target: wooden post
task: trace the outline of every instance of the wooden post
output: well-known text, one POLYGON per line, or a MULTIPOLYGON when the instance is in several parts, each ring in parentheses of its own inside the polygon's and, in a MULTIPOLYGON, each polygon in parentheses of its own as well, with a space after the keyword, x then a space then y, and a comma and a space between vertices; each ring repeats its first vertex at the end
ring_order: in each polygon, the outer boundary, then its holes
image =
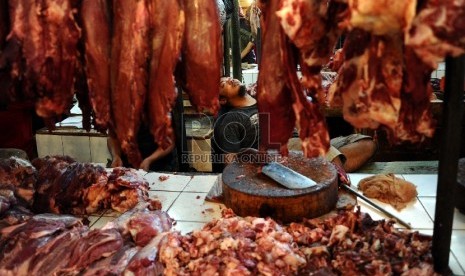
POLYGON ((458 58, 446 58, 446 73, 444 101, 443 127, 442 140, 439 155, 438 180, 434 224, 432 251, 435 271, 439 273, 449 274, 450 270, 448 266, 449 260, 452 228, 455 204, 454 200, 457 182, 458 161, 462 142, 461 139, 461 130, 463 114, 463 106, 465 63, 465 55, 458 58))
POLYGON ((176 140, 175 144, 177 152, 178 163, 180 172, 187 172, 189 169, 189 164, 183 161, 183 155, 188 153, 187 148, 187 140, 185 124, 184 116, 183 95, 181 85, 176 86, 178 94, 172 113, 173 118, 172 119, 173 124, 173 128, 175 132, 176 140))
POLYGON ((241 55, 240 40, 240 34, 239 11, 239 4, 238 0, 233 0, 234 7, 234 11, 231 17, 231 34, 232 56, 233 74, 233 78, 237 79, 242 81, 241 55))
POLYGON ((224 47, 223 60, 224 70, 223 75, 226 76, 231 76, 231 58, 230 54, 231 44, 230 38, 231 32, 230 33, 231 27, 231 21, 229 18, 225 23, 223 27, 223 43, 224 47))

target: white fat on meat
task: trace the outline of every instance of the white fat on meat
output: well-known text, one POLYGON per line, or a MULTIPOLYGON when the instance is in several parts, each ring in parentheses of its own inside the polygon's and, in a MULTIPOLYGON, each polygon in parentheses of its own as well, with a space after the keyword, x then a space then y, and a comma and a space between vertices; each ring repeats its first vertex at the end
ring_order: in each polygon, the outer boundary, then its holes
POLYGON ((333 245, 341 242, 345 240, 346 236, 350 229, 347 226, 343 225, 337 225, 333 228, 329 241, 329 245, 333 245))
POLYGON ((463 20, 465 13, 465 0, 446 0, 444 1, 428 1, 426 6, 418 14, 413 21, 411 29, 406 33, 405 40, 406 45, 412 47, 419 58, 433 69, 437 68, 439 62, 443 60, 445 56, 450 55, 455 57, 465 53, 465 24, 463 20))
POLYGON ((361 28, 374 34, 379 35, 383 35, 408 30, 414 18, 417 4, 417 0, 348 0, 350 15, 346 22, 344 24, 348 29, 361 28))

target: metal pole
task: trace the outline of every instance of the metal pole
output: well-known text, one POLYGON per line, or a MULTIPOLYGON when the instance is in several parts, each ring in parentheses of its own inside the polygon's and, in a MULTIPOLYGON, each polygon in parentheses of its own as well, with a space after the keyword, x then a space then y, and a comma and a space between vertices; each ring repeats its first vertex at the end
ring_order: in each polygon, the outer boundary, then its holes
POLYGON ((237 79, 242 81, 241 57, 240 40, 240 34, 239 11, 239 4, 238 0, 233 0, 234 7, 234 11, 231 17, 231 34, 232 56, 233 74, 233 78, 237 79))
POLYGON ((228 19, 225 23, 223 27, 223 30, 224 54, 223 62, 224 66, 224 70, 223 75, 226 76, 231 76, 231 61, 230 54, 231 44, 230 37, 231 31, 230 33, 231 27, 231 19, 228 19))
POLYGON ((454 198, 457 182, 458 161, 460 152, 461 141, 461 132, 463 113, 464 75, 465 73, 465 55, 458 58, 446 58, 446 73, 443 115, 443 129, 441 146, 439 154, 438 183, 436 201, 432 250, 435 271, 439 273, 451 273, 448 266, 449 262, 450 247, 455 202, 454 198))
POLYGON ((172 117, 173 127, 175 132, 176 140, 175 142, 176 146, 178 163, 180 172, 187 172, 189 169, 189 164, 183 161, 183 155, 188 153, 187 146, 187 140, 186 129, 185 125, 184 114, 183 95, 181 86, 177 85, 177 89, 178 93, 172 113, 173 119, 172 117))

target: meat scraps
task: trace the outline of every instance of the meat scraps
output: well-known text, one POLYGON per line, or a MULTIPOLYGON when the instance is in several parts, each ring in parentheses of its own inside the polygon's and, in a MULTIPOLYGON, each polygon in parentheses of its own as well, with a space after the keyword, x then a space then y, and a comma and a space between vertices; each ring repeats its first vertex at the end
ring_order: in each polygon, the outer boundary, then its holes
POLYGON ((353 275, 408 274, 417 271, 433 272, 431 250, 431 237, 422 235, 417 232, 404 231, 394 229, 392 221, 374 221, 366 214, 356 211, 343 211, 323 219, 305 220, 301 223, 292 223, 288 226, 283 226, 270 219, 250 217, 238 218, 227 208, 223 213, 223 218, 211 221, 202 228, 186 235, 181 235, 177 232, 170 232, 160 244, 159 253, 159 260, 165 268, 164 273, 168 275, 216 274, 225 275, 235 274, 246 275, 311 275, 321 273, 325 275, 353 275))
POLYGON ((407 206, 407 204, 416 198, 417 194, 416 187, 411 183, 403 179, 397 177, 393 174, 381 174, 364 178, 359 182, 358 187, 359 190, 362 191, 365 196, 378 199, 383 202, 387 203, 391 205, 399 211, 407 206))

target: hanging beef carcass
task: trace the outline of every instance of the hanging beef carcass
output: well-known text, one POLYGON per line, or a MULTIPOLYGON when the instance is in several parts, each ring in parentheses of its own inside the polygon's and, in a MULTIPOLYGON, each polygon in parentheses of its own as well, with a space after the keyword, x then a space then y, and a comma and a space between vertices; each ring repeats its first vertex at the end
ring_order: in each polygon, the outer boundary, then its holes
POLYGON ((214 0, 183 0, 183 5, 186 21, 182 51, 181 83, 188 94, 190 101, 195 108, 200 111, 209 110, 212 114, 216 114, 219 108, 218 86, 220 81, 222 60, 221 28, 218 18, 218 9, 214 0))
MULTIPOLYGON (((78 102, 78 107, 80 108, 82 115, 82 127, 87 131, 91 131, 92 117, 92 110, 91 101, 89 97, 89 90, 85 70, 84 45, 81 39, 78 44, 79 56, 77 64, 76 72, 75 77, 75 84, 74 86, 76 98, 78 102)), ((103 132, 102 128, 96 127, 98 129, 103 132)))
POLYGON ((158 145, 165 149, 174 143, 174 135, 171 123, 171 110, 177 96, 173 74, 177 63, 179 61, 185 24, 185 18, 184 13, 178 1, 150 0, 151 22, 151 58, 150 63, 148 101, 147 105, 151 131, 158 145))
POLYGON ((405 67, 404 72, 404 79, 402 85, 401 102, 402 100, 398 123, 392 131, 388 132, 389 140, 395 143, 400 143, 404 141, 408 141, 412 143, 418 143, 424 141, 426 137, 432 138, 435 130, 436 122, 432 115, 430 102, 432 91, 430 80, 433 69, 419 58, 409 46, 405 47, 404 56, 405 67))
POLYGON ((305 156, 311 157, 324 155, 329 147, 329 136, 324 119, 317 104, 324 104, 326 96, 322 87, 321 68, 329 61, 332 50, 340 32, 337 26, 346 8, 346 4, 335 1, 293 0, 283 0, 281 7, 277 14, 283 29, 290 41, 285 44, 293 43, 299 51, 300 68, 302 73, 301 83, 313 100, 309 101, 304 95, 300 84, 295 75, 296 65, 295 58, 289 53, 283 57, 289 66, 287 71, 291 73, 289 80, 293 93, 293 106, 305 156))
POLYGON ((6 42, 6 38, 8 34, 10 25, 9 19, 8 6, 8 0, 0 0, 0 88, 0 109, 4 106, 9 102, 10 98, 8 91, 10 88, 11 83, 10 76, 10 72, 9 72, 6 59, 3 55, 5 49, 6 42))
POLYGON ((465 0, 428 0, 415 18, 410 29, 406 35, 406 45, 411 47, 422 62, 435 70, 440 62, 446 55, 454 56, 458 56, 465 53, 465 0))
POLYGON ((322 87, 322 81, 320 72, 323 66, 328 63, 334 47, 341 30, 337 27, 339 22, 343 20, 347 5, 341 1, 333 0, 329 1, 325 0, 283 0, 281 8, 277 13, 284 31, 291 41, 300 50, 300 64, 302 75, 302 83, 310 95, 322 105, 325 101, 325 96, 322 87))
POLYGON ((376 36, 359 29, 355 29, 347 35, 344 47, 345 60, 337 80, 331 87, 329 93, 329 101, 342 96, 344 119, 357 128, 377 128, 382 124, 394 130, 398 121, 401 102, 400 98, 403 76, 402 38, 398 35, 397 37, 385 36, 376 36))
POLYGON ((362 29, 375 35, 384 35, 402 32, 403 33, 407 31, 410 27, 416 11, 417 4, 417 0, 398 0, 394 1, 390 0, 380 0, 376 1, 368 0, 343 0, 347 2, 349 12, 343 21, 340 25, 341 28, 352 30, 356 28, 362 29))
POLYGON ((149 13, 147 0, 117 0, 113 2, 113 31, 111 55, 111 91, 112 121, 113 129, 124 153, 126 154, 131 165, 138 168, 142 160, 141 154, 136 141, 146 97, 148 77, 149 39, 149 13))
POLYGON ((95 127, 103 130, 108 128, 110 121, 110 63, 111 41, 111 1, 105 0, 82 0, 80 13, 83 30, 83 38, 85 42, 85 72, 86 72, 89 96, 94 115, 95 127))
MULTIPOLYGON (((6 42, 7 36, 10 30, 10 22, 9 15, 8 0, 0 0, 0 70, 4 68, 6 65, 6 61, 2 54, 6 45, 6 42)), ((1 94, 5 93, 5 92, 2 88, 2 90, 1 94)), ((4 72, 0 71, 0 75, 4 72)))
POLYGON ((287 82, 287 78, 286 61, 283 60, 282 51, 285 47, 284 33, 281 28, 279 21, 275 13, 278 9, 279 5, 279 0, 272 0, 270 1, 261 1, 262 9, 262 58, 260 62, 260 68, 258 80, 257 102, 259 113, 260 135, 260 147, 262 150, 269 149, 279 149, 282 154, 287 155, 287 143, 293 132, 295 125, 295 116, 292 109, 292 101, 290 95, 291 92, 287 82))
POLYGON ((80 30, 75 21, 74 16, 73 1, 69 0, 54 1, 50 0, 41 1, 35 0, 11 0, 10 5, 11 31, 8 37, 8 42, 21 47, 21 60, 16 59, 11 73, 17 78, 24 78, 26 93, 31 99, 36 98, 36 111, 38 115, 47 119, 48 126, 53 128, 53 118, 67 112, 71 106, 74 93, 73 89, 77 58, 77 44, 80 37, 80 30))
POLYGON ((329 135, 324 117, 320 110, 317 102, 312 102, 312 100, 307 97, 297 77, 296 70, 297 64, 295 61, 297 58, 297 51, 292 51, 293 47, 288 43, 286 43, 288 48, 283 51, 283 57, 287 62, 288 82, 291 89, 292 105, 295 115, 300 138, 302 143, 302 148, 303 152, 306 157, 315 157, 325 155, 329 148, 330 142, 329 135))
POLYGON ((7 35, 9 31, 9 25, 8 4, 8 0, 0 0, 0 56, 5 44, 7 35))
MULTIPOLYGON (((316 98, 312 100, 308 98, 297 76, 297 62, 300 49, 300 56, 311 58, 318 43, 309 38, 303 39, 311 28, 306 24, 310 24, 311 20, 304 22, 306 27, 302 27, 303 21, 302 17, 308 16, 317 16, 307 9, 311 2, 297 1, 282 1, 286 7, 280 11, 276 12, 280 5, 281 1, 270 1, 264 4, 263 56, 258 83, 258 105, 260 113, 261 147, 268 148, 280 147, 283 154, 287 154, 287 142, 291 135, 294 127, 298 128, 304 154, 308 157, 324 155, 329 147, 329 136, 324 119, 316 102, 316 98), (287 34, 292 37, 292 41, 296 44, 297 48, 292 46, 279 22, 277 14, 282 18, 281 23, 287 28, 287 34), (301 4, 303 9, 296 12, 292 9, 301 4), (275 129, 271 131, 270 126, 278 126, 283 126, 275 129), (296 29, 292 29, 295 25, 299 25, 296 29)), ((321 66, 316 62, 311 65, 318 69, 315 74, 316 78, 307 74, 306 78, 318 79, 313 88, 321 91, 321 81, 319 70, 321 66)), ((327 58, 324 54, 319 57, 323 60, 329 59, 329 50, 327 58)))
POLYGON ((404 45, 404 38, 414 21, 416 1, 396 1, 390 4, 386 1, 373 2, 367 1, 349 1, 349 10, 344 26, 349 31, 344 46, 344 62, 339 72, 338 80, 331 87, 329 93, 329 102, 337 105, 342 102, 344 118, 354 126, 358 128, 369 128, 376 129, 380 127, 386 127, 390 142, 396 144, 408 141, 414 143, 422 141, 427 137, 432 137, 434 130, 434 124, 429 106, 430 93, 429 80, 432 71, 413 53, 411 47, 404 45))

